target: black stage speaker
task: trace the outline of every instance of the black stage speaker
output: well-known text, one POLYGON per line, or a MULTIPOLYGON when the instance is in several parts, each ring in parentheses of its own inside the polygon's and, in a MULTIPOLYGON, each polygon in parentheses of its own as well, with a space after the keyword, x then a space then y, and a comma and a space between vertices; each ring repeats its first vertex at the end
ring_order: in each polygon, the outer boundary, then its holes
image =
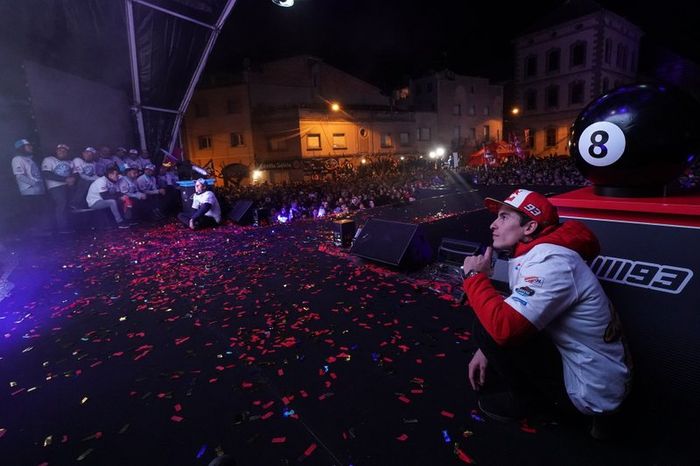
POLYGON ((230 220, 236 223, 241 224, 248 224, 253 223, 253 201, 244 199, 242 200, 238 200, 231 209, 228 216, 230 220))
POLYGON ((405 266, 414 266, 426 264, 433 258, 433 248, 421 230, 420 225, 373 218, 370 218, 356 236, 350 251, 353 255, 398 267, 405 266))
POLYGON ((348 219, 343 219, 341 220, 335 220, 333 228, 333 242, 335 246, 347 248, 351 245, 356 232, 356 225, 354 220, 348 219))

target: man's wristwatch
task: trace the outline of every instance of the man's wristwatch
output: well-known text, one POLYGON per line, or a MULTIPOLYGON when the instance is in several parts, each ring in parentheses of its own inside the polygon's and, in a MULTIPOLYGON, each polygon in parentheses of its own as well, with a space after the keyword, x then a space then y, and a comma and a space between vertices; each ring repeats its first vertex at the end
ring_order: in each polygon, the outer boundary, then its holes
POLYGON ((472 277, 476 275, 481 272, 479 272, 474 270, 465 271, 461 266, 460 269, 463 280, 465 280, 472 277))

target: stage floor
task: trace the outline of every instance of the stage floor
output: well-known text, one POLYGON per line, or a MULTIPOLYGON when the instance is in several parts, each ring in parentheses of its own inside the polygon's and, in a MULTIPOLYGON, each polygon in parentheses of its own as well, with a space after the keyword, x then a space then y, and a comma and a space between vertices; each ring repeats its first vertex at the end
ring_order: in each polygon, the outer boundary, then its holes
POLYGON ((452 300, 449 290, 352 257, 331 245, 331 224, 306 220, 292 225, 257 228, 227 226, 195 233, 171 221, 159 226, 86 234, 74 239, 56 238, 5 243, 18 263, 10 278, 16 288, 0 305, 0 447, 3 465, 206 465, 221 451, 234 457, 238 465, 439 465, 462 464, 602 465, 691 464, 690 444, 671 430, 668 419, 642 415, 618 443, 601 443, 590 439, 583 424, 533 420, 507 425, 485 419, 478 411, 476 394, 468 387, 467 365, 474 349, 470 337, 472 313, 452 300))

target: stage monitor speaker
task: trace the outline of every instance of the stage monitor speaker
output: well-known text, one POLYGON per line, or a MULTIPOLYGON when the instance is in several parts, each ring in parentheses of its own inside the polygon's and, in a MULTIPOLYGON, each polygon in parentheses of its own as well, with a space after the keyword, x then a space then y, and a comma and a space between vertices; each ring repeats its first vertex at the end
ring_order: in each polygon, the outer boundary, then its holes
POLYGON ((356 236, 350 251, 353 255, 398 267, 424 265, 432 260, 433 252, 432 247, 421 230, 420 225, 379 219, 370 218, 356 236))
POLYGON ((236 202, 229 213, 229 219, 236 223, 241 224, 248 224, 253 223, 253 201, 244 199, 236 202))
POLYGON ((354 220, 348 219, 343 219, 334 221, 333 232, 333 242, 335 246, 347 248, 351 245, 356 232, 356 224, 354 220))

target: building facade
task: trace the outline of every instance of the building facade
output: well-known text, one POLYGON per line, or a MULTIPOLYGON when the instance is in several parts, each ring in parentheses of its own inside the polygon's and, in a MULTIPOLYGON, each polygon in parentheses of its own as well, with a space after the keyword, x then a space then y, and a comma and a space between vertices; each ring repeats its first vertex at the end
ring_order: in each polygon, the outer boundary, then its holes
POLYGON ((503 86, 491 84, 488 79, 460 75, 448 70, 411 80, 408 92, 400 94, 405 104, 415 111, 436 113, 436 130, 434 136, 435 143, 444 146, 448 152, 458 152, 461 156, 471 153, 485 143, 501 140, 503 136, 503 86))
POLYGON ((448 152, 467 154, 482 143, 502 138, 502 87, 490 85, 487 79, 461 76, 446 71, 413 81, 401 100, 393 101, 374 86, 329 65, 314 57, 298 56, 263 64, 260 68, 246 71, 232 84, 197 90, 185 117, 183 136, 186 155, 194 163, 220 173, 228 165, 237 164, 247 167, 251 176, 243 182, 259 181, 281 182, 299 180, 331 172, 334 167, 358 164, 376 157, 424 156, 441 146, 448 152), (332 103, 338 103, 339 109, 333 110, 332 103))
POLYGON ((568 140, 570 127, 582 109, 591 101, 611 89, 637 80, 639 46, 642 33, 639 28, 624 18, 589 1, 573 1, 567 3, 527 34, 516 39, 515 88, 515 104, 519 114, 509 117, 509 124, 505 131, 513 134, 537 156, 568 153, 568 140))

